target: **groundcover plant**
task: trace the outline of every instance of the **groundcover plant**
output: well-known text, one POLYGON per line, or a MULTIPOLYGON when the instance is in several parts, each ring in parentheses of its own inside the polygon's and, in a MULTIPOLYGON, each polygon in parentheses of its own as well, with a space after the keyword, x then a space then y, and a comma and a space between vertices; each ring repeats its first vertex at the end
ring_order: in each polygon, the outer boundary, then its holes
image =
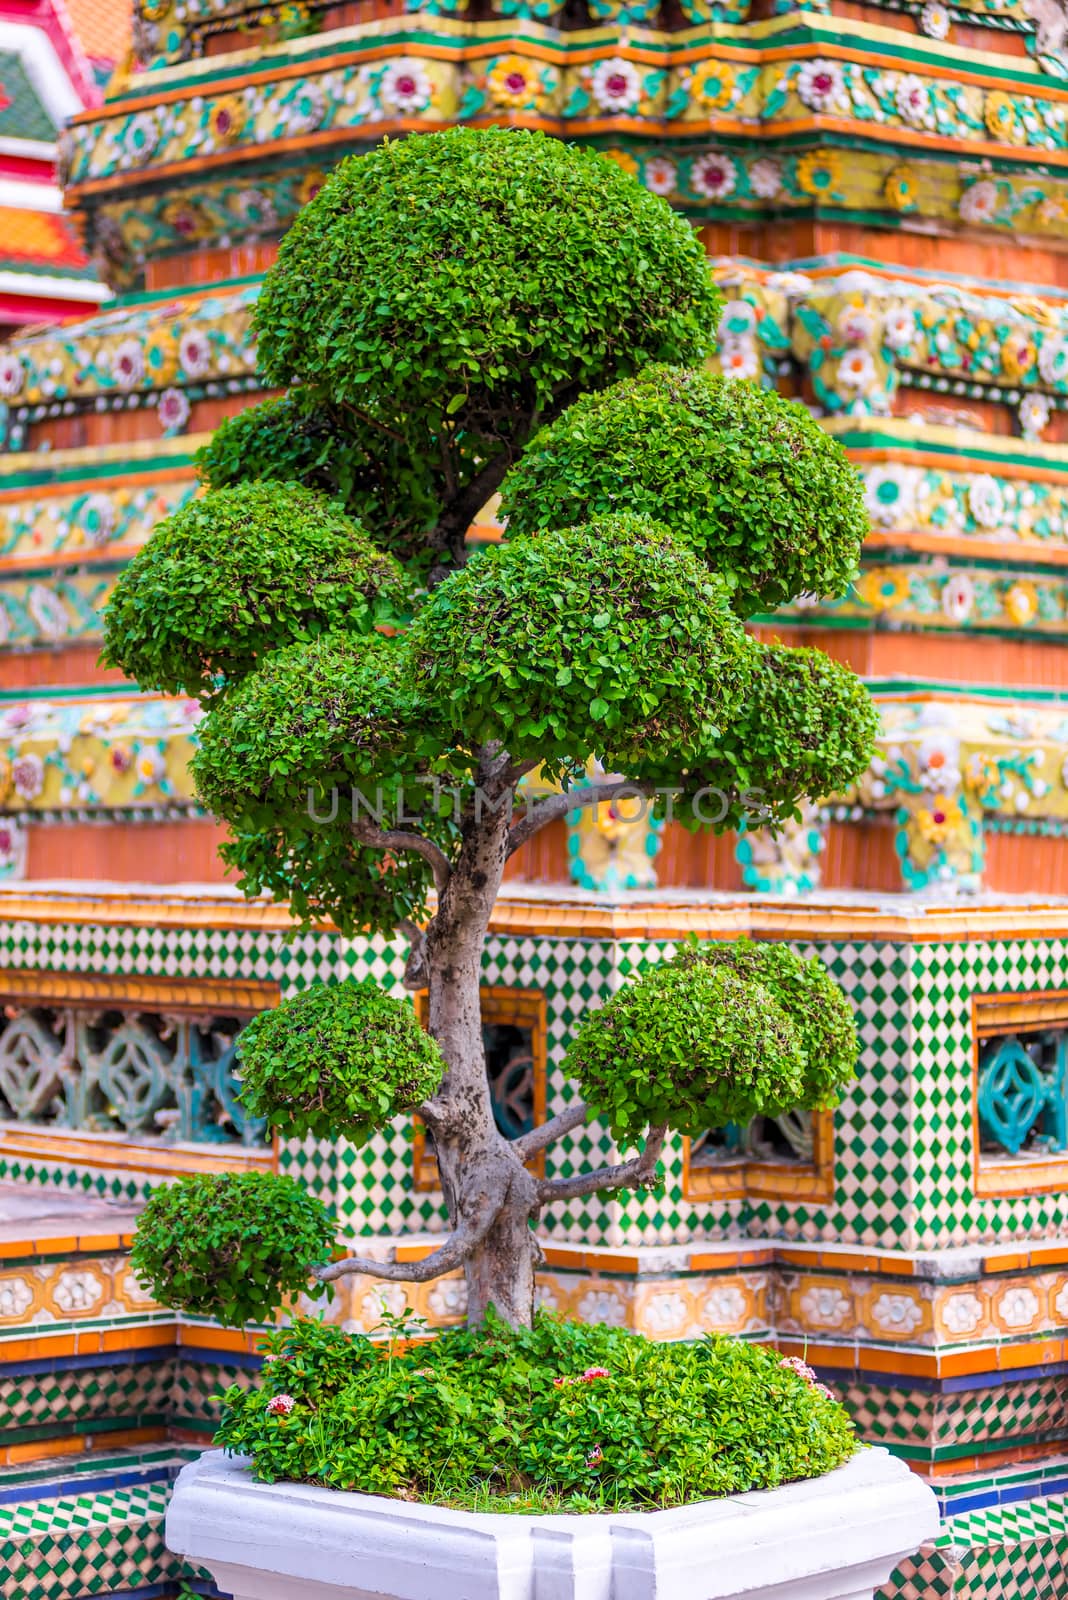
POLYGON ((307 1323, 277 1336, 264 1390, 231 1401, 223 1441, 252 1447, 258 1471, 398 1493, 462 1496, 479 1484, 569 1499, 600 1483, 601 1504, 663 1504, 825 1470, 850 1450, 845 1417, 809 1378, 764 1351, 721 1341, 664 1350, 629 1336, 533 1321, 538 1218, 557 1201, 654 1184, 663 1137, 833 1103, 857 1056, 847 1001, 821 966, 778 944, 696 945, 640 977, 580 1023, 567 1054, 577 1098, 550 1121, 511 1141, 495 1125, 483 1057, 479 981, 486 932, 507 860, 541 828, 580 807, 629 793, 694 827, 772 826, 856 779, 871 759, 875 712, 858 679, 819 652, 757 643, 743 621, 789 596, 844 592, 866 527, 858 482, 838 446, 798 404, 704 372, 720 306, 697 235, 669 207, 599 154, 521 131, 457 129, 386 144, 339 167, 287 234, 256 311, 263 380, 284 394, 223 424, 198 461, 206 493, 160 525, 120 578, 106 618, 106 658, 145 686, 198 696, 207 708, 194 768, 200 798, 232 831, 224 852, 248 892, 287 901, 297 918, 407 938, 406 985, 427 991, 427 1032, 409 1002, 357 981, 311 988, 255 1020, 241 1037, 242 1099, 282 1136, 364 1140, 399 1114, 417 1111, 433 1140, 451 1230, 417 1263, 333 1258, 333 1219, 295 1181, 267 1173, 197 1177, 156 1193, 139 1227, 134 1266, 162 1301, 234 1323, 265 1319, 312 1274, 326 1284, 349 1272, 412 1282, 463 1269, 471 1328, 408 1351, 380 1350, 307 1323), (616 1162, 572 1177, 538 1177, 531 1158, 593 1117, 607 1123, 620 1149, 616 1162), (509 518, 504 541, 469 555, 464 534, 496 490, 509 518))

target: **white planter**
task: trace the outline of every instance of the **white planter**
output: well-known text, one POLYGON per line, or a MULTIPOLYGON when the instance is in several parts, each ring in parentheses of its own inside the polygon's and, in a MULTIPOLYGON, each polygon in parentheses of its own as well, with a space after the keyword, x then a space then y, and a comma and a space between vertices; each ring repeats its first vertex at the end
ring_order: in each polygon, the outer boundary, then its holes
POLYGON ((829 1475, 771 1491, 750 1493, 657 1513, 537 1516, 477 1514, 301 1485, 254 1483, 241 1460, 210 1452, 181 1471, 167 1516, 166 1541, 170 1549, 211 1572, 219 1589, 239 1600, 478 1600, 835 1600, 869 1600, 902 1557, 912 1554, 939 1527, 935 1497, 906 1466, 882 1449, 869 1449, 829 1475))

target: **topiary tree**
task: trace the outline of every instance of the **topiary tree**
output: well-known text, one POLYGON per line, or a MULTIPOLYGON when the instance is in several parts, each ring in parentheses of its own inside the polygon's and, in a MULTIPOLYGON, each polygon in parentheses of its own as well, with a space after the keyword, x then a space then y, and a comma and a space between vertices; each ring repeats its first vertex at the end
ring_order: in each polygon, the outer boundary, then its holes
MULTIPOLYGON (((287 394, 222 426, 201 459, 207 493, 159 527, 119 580, 107 617, 106 657, 148 685, 200 695, 209 706, 194 770, 202 802, 232 828, 224 853, 248 892, 284 899, 301 920, 329 917, 344 931, 407 936, 407 986, 427 989, 428 1038, 407 1003, 361 985, 314 988, 261 1019, 241 1039, 245 1099, 285 1134, 360 1138, 415 1107, 433 1138, 452 1232, 436 1251, 415 1264, 344 1258, 315 1268, 325 1283, 351 1272, 418 1281, 463 1267, 472 1323, 491 1306, 516 1327, 531 1322, 538 1216, 560 1200, 652 1184, 665 1133, 833 1101, 857 1054, 849 1008, 821 966, 784 949, 746 944, 683 951, 582 1021, 568 1059, 584 1098, 514 1142, 494 1124, 483 1054, 479 993, 484 941, 506 863, 537 831, 576 808, 634 792, 693 826, 773 823, 856 779, 871 757, 875 711, 856 678, 818 652, 759 646, 741 618, 798 591, 842 592, 865 528, 858 483, 839 449, 797 404, 696 371, 714 336, 718 303, 698 240, 687 223, 601 156, 520 131, 458 129, 390 144, 341 166, 294 225, 265 284, 257 315, 263 375, 287 394), (596 1114, 634 1154, 572 1178, 538 1178, 531 1158, 596 1114), (465 529, 503 480, 509 537, 467 558, 465 529), (587 784, 591 757, 613 777, 587 784)), ((215 1275, 220 1306, 248 1305, 230 1280, 248 1264, 247 1229, 222 1248, 232 1205, 214 1223, 210 1262, 200 1248, 174 1252, 166 1275, 148 1246, 134 1259, 157 1291, 202 1309, 215 1275)), ((150 1203, 145 1229, 154 1242, 184 1215, 200 1230, 206 1179, 150 1203)), ((292 1242, 275 1249, 279 1289, 292 1286, 292 1242)), ((263 1311, 270 1262, 256 1255, 256 1307, 263 1311)))

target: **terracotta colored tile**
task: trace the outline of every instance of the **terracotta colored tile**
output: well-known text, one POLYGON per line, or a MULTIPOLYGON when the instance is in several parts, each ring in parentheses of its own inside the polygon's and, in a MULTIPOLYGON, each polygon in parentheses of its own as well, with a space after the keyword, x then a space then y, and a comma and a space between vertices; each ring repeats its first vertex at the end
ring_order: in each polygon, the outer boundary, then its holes
POLYGON ((1068 1262, 1068 1246, 1060 1244, 1045 1246, 1034 1246, 1030 1251, 1031 1264, 1036 1266, 1047 1265, 1062 1265, 1068 1262))
POLYGON ((176 1343, 177 1329, 176 1324, 156 1324, 145 1327, 120 1327, 104 1330, 100 1334, 100 1350, 105 1351, 165 1347, 176 1343))
POLYGON ((76 1343, 76 1353, 80 1355, 101 1353, 104 1349, 103 1336, 99 1331, 91 1330, 77 1333, 75 1337, 76 1343))
POLYGON ((810 1365, 829 1368, 852 1370, 857 1366, 857 1349, 852 1345, 816 1345, 812 1342, 785 1338, 780 1338, 777 1342, 777 1348, 785 1355, 796 1355, 807 1361, 810 1365))
POLYGON ((818 1261, 818 1251, 807 1252, 794 1248, 780 1248, 777 1252, 777 1257, 780 1262, 790 1265, 811 1267, 816 1265, 818 1261))
POLYGON ((74 1355, 76 1351, 76 1336, 72 1333, 64 1333, 0 1340, 0 1363, 57 1358, 74 1355))
POLYGON ((47 1237, 34 1240, 36 1252, 40 1254, 55 1255, 69 1253, 73 1254, 77 1248, 77 1239, 72 1236, 57 1236, 53 1238, 47 1237))
POLYGON ((982 1270, 986 1273, 1023 1270, 1029 1266, 1029 1253, 1024 1251, 985 1255, 982 1260, 982 1270))
POLYGON ((1008 1370, 1046 1364, 1063 1360, 1064 1340, 1047 1339, 1021 1344, 1003 1345, 998 1348, 998 1370, 1008 1370))
POLYGON ((637 1276, 640 1272, 641 1264, 639 1257, 621 1255, 617 1256, 595 1251, 585 1253, 584 1264, 591 1271, 605 1271, 637 1276))
POLYGON ((16 1260, 35 1255, 38 1253, 36 1245, 33 1241, 10 1241, 0 1244, 0 1264, 12 1260, 16 1260))
POLYGON ((259 1335, 242 1333, 238 1331, 229 1329, 180 1326, 177 1330, 177 1343, 184 1347, 255 1353, 259 1335))
POLYGON ((858 1364, 862 1370, 879 1372, 905 1376, 935 1376, 937 1368, 935 1354, 906 1349, 896 1350, 860 1346, 858 1352, 858 1364))
POLYGON ((994 1373, 998 1366, 998 1350, 996 1346, 987 1345, 978 1348, 966 1350, 941 1350, 936 1355, 936 1372, 938 1376, 956 1376, 981 1373, 994 1373))
POLYGON ((80 1252, 101 1251, 116 1251, 120 1249, 122 1244, 121 1236, 117 1233, 80 1236, 77 1241, 77 1247, 80 1252))
POLYGON ((56 1456, 66 1456, 84 1453, 87 1447, 87 1442, 84 1436, 75 1436, 67 1438, 29 1441, 4 1447, 2 1457, 5 1464, 10 1465, 56 1456))
POLYGON ((576 1259, 575 1252, 567 1247, 543 1245, 546 1263, 551 1266, 567 1266, 578 1265, 581 1260, 581 1255, 576 1259))
POLYGON ((394 1252, 396 1261, 401 1262, 408 1262, 421 1260, 431 1253, 436 1246, 431 1243, 423 1243, 408 1244, 398 1243, 394 1252))

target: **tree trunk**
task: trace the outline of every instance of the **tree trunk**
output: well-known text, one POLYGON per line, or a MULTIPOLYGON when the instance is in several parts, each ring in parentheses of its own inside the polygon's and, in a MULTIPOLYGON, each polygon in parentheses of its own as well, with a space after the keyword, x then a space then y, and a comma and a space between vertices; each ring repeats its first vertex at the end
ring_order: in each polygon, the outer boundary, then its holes
POLYGON ((503 872, 511 804, 468 827, 467 836, 427 935, 429 1031, 439 1044, 448 1067, 438 1093, 423 1110, 434 1138, 443 1192, 453 1227, 466 1224, 478 1227, 493 1218, 465 1263, 469 1326, 481 1323, 490 1304, 512 1326, 530 1326, 533 1313, 534 1271, 540 1252, 530 1224, 537 1207, 537 1186, 495 1124, 485 1066, 479 992, 482 956, 488 924, 503 872))

